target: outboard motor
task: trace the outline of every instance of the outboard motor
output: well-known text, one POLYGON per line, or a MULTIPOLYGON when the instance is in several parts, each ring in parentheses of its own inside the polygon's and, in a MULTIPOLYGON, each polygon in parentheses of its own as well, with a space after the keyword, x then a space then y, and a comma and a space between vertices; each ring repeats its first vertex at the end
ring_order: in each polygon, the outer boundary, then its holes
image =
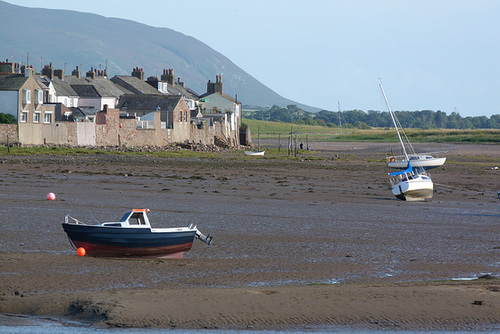
POLYGON ((198 230, 196 230, 196 238, 204 242, 208 245, 210 245, 212 242, 212 236, 209 234, 206 236, 203 234, 198 230))
POLYGON ((201 241, 207 243, 205 244, 210 245, 212 242, 212 236, 209 234, 206 236, 198 230, 196 225, 192 223, 189 223, 187 226, 188 228, 197 230, 196 231, 196 233, 195 237, 201 241))

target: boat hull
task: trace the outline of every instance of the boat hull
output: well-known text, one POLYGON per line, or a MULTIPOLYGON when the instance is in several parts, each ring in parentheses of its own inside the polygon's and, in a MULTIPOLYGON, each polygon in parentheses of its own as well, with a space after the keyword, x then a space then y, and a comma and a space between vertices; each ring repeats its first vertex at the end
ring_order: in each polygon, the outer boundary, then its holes
POLYGON ((429 178, 421 178, 421 177, 417 179, 400 181, 393 186, 392 189, 393 194, 399 199, 407 201, 424 201, 432 198, 433 194, 433 181, 429 178))
POLYGON ((244 151, 244 154, 250 156, 264 156, 265 152, 266 151, 244 151))
POLYGON ((182 253, 191 249, 196 234, 196 230, 190 230, 159 232, 155 232, 148 228, 126 228, 64 223, 63 228, 71 241, 77 248, 83 247, 89 256, 108 257, 120 257, 124 256, 137 257, 173 257, 182 258, 182 253))
POLYGON ((192 247, 193 242, 183 244, 160 247, 131 247, 113 246, 72 240, 72 242, 75 246, 77 248, 83 247, 89 256, 102 257, 141 257, 164 258, 169 258, 182 259, 184 251, 189 251, 192 247))

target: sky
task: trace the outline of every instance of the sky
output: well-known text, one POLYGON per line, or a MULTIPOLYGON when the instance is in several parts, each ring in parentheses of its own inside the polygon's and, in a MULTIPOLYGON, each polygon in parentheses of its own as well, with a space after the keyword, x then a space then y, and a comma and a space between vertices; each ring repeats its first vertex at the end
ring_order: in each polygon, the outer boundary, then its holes
POLYGON ((121 0, 92 0, 78 1, 56 0, 5 0, 9 3, 22 6, 72 10, 131 20, 156 27, 165 27, 196 38, 230 59, 235 64, 283 97, 308 105, 332 111, 356 109, 388 111, 378 85, 381 81, 393 110, 439 110, 449 114, 456 112, 463 116, 488 116, 500 113, 500 1, 496 0, 283 0, 149 0, 145 1, 121 0))

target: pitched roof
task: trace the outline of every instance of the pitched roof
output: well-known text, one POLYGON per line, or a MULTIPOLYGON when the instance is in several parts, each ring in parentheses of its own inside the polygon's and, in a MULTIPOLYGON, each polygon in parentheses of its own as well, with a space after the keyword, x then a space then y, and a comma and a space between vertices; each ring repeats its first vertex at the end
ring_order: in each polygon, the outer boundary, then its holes
POLYGON ((45 76, 41 75, 35 75, 33 76, 35 80, 39 85, 42 88, 47 88, 50 86, 50 82, 51 82, 49 78, 45 76))
POLYGON ((123 91, 118 87, 110 80, 104 77, 100 77, 93 79, 85 77, 86 78, 78 78, 74 76, 67 76, 63 80, 72 86, 75 85, 88 85, 93 86, 98 93, 100 97, 111 97, 118 98, 123 95, 123 91))
POLYGON ((62 80, 55 76, 52 80, 53 85, 57 96, 78 96, 74 89, 70 86, 68 82, 62 80))
POLYGON ((104 78, 95 78, 97 79, 92 80, 91 84, 93 85, 102 97, 112 97, 119 98, 122 94, 123 96, 123 91, 118 88, 110 79, 104 78))
POLYGON ((136 94, 155 95, 159 95, 163 94, 146 82, 141 80, 134 76, 115 76, 110 80, 117 85, 122 87, 136 94))
POLYGON ((80 119, 88 117, 96 116, 96 112, 95 109, 91 108, 79 107, 70 107, 69 109, 71 110, 74 118, 76 119, 80 119))
POLYGON ((181 95, 185 96, 185 98, 194 100, 198 100, 199 96, 199 94, 193 91, 193 90, 178 83, 177 83, 173 86, 169 84, 168 83, 168 87, 169 93, 170 93, 174 95, 181 95))
POLYGON ((214 93, 210 94, 203 94, 198 103, 202 110, 203 115, 212 111, 217 110, 221 112, 234 112, 234 107, 235 99, 226 94, 214 93))
POLYGON ((209 96, 215 95, 215 94, 219 95, 224 98, 234 103, 241 103, 238 101, 233 97, 225 93, 221 93, 215 92, 217 93, 206 93, 198 97, 201 99, 201 98, 205 98, 209 96))
POLYGON ((118 104, 117 108, 123 111, 125 110, 130 112, 135 111, 156 111, 158 107, 162 111, 173 111, 183 97, 178 95, 123 95, 118 104))
POLYGON ((23 75, 0 75, 0 90, 11 90, 16 91, 22 88, 23 84, 24 85, 28 78, 23 75))
POLYGON ((78 95, 78 96, 86 98, 97 98, 101 97, 101 96, 93 85, 88 85, 74 84, 76 85, 71 85, 71 87, 78 95))

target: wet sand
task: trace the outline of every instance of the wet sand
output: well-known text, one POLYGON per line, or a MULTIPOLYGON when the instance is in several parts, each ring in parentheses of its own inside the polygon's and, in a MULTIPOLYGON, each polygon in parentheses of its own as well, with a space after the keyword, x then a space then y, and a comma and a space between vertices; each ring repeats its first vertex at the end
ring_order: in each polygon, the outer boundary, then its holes
POLYGON ((384 158, 391 148, 384 144, 358 143, 311 143, 312 151, 297 161, 267 158, 247 158, 240 151, 215 154, 213 159, 120 157, 103 155, 58 157, 21 157, 5 156, 0 158, 0 208, 2 215, 0 245, 0 312, 80 319, 100 326, 204 328, 253 328, 280 329, 338 325, 392 328, 441 329, 494 328, 500 324, 499 280, 468 280, 487 274, 499 277, 500 225, 500 169, 500 145, 427 144, 419 146, 418 151, 446 151, 447 163, 431 172, 436 192, 431 201, 410 203, 397 200, 391 195, 384 158), (88 222, 117 220, 130 208, 149 208, 153 227, 184 226, 188 223, 196 223, 201 232, 214 235, 214 245, 208 246, 198 241, 182 260, 77 257, 60 226, 66 214, 88 222), (48 191, 58 195, 55 201, 46 201, 48 191))

